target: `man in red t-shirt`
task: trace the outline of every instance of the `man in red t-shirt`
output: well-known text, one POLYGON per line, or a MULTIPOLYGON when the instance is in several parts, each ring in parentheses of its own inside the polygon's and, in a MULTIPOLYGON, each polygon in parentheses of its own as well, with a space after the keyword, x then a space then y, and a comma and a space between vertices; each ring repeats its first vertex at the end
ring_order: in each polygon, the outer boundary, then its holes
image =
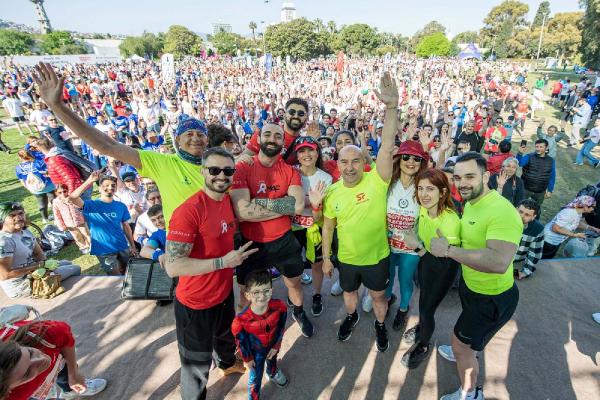
POLYGON ((488 159, 490 156, 495 154, 499 152, 499 143, 505 139, 508 134, 506 130, 503 125, 503 119, 500 117, 496 117, 494 121, 494 126, 489 127, 486 131, 484 135, 485 142, 484 147, 484 158, 488 159))
MULTIPOLYGON (((284 142, 282 152, 284 153, 291 148, 294 141, 300 134, 300 132, 307 122, 308 116, 308 105, 307 101, 301 98, 291 98, 285 103, 284 126, 284 142)), ((255 132, 246 147, 244 154, 246 156, 252 157, 259 153, 260 148, 259 137, 261 132, 255 132)), ((295 165, 295 159, 286 161, 291 165, 295 165)))
MULTIPOLYGON (((238 162, 231 193, 237 217, 241 221, 240 226, 243 239, 254 241, 260 251, 248 258, 237 272, 237 278, 241 292, 247 274, 255 270, 274 266, 280 271, 288 288, 289 301, 294 304, 293 319, 298 322, 305 337, 311 337, 315 331, 303 308, 303 291, 300 280, 304 267, 301 255, 301 247, 291 231, 291 216, 302 214, 305 207, 305 197, 299 173, 279 156, 284 143, 284 131, 279 125, 268 123, 263 126, 260 136, 260 149, 258 155, 254 156, 251 163, 238 162)), ((244 296, 240 296, 240 304, 243 309, 247 304, 244 296)))
POLYGON ((233 156, 223 148, 215 147, 204 152, 201 172, 205 180, 205 187, 180 205, 174 212, 171 218, 167 238, 165 268, 170 277, 179 277, 174 305, 177 337, 181 363, 181 391, 183 399, 204 399, 213 350, 217 356, 215 362, 225 375, 232 373, 244 373, 245 369, 235 356, 236 345, 230 328, 235 315, 233 287, 233 269, 257 249, 246 250, 253 242, 248 242, 238 250, 234 250, 234 235, 238 227, 228 192, 235 169, 233 156))

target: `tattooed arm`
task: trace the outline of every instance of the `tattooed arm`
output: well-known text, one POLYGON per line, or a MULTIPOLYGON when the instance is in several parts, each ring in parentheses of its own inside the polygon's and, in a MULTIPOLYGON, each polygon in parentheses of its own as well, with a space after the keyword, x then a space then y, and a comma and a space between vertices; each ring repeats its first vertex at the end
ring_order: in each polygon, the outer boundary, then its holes
POLYGON ((237 218, 241 221, 249 221, 256 222, 265 221, 281 217, 283 215, 294 215, 296 201, 294 197, 289 196, 279 199, 250 199, 250 193, 248 189, 233 189, 230 193, 237 218))

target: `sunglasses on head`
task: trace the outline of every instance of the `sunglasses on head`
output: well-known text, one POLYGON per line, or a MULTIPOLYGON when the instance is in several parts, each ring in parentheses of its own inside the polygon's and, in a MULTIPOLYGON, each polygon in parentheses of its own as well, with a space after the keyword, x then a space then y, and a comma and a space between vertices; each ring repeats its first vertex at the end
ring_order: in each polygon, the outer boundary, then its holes
POLYGON ((220 167, 205 167, 208 171, 210 175, 214 176, 218 176, 222 171, 225 176, 231 177, 229 176, 231 176, 235 173, 236 169, 232 167, 218 168, 220 167))
POLYGON ((423 158, 421 157, 408 154, 402 154, 401 157, 403 161, 408 161, 411 159, 414 161, 419 163, 423 161, 423 158))
POLYGON ((296 145, 302 144, 306 143, 317 144, 317 142, 313 137, 309 136, 301 136, 296 139, 296 145))
POLYGON ((287 113, 292 116, 299 115, 297 116, 302 117, 306 115, 306 112, 301 110, 300 110, 291 109, 287 110, 287 113))

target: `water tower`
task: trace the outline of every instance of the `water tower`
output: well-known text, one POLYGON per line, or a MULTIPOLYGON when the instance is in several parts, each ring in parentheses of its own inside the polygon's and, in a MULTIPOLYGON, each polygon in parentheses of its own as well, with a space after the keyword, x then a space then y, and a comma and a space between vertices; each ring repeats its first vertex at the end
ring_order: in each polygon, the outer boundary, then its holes
POLYGON ((296 9, 293 2, 285 2, 282 4, 281 11, 281 22, 285 23, 290 22, 295 19, 296 19, 296 9))
POLYGON ((42 34, 46 34, 52 31, 50 21, 43 6, 44 0, 30 0, 35 6, 37 17, 38 15, 38 20, 40 24, 40 29, 42 34))

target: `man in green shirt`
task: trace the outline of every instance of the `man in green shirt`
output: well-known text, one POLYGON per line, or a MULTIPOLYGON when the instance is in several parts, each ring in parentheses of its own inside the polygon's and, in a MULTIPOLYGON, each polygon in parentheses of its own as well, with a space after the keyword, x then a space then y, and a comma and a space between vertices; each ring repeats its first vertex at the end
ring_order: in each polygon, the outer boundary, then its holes
POLYGON ((455 325, 452 346, 440 346, 438 350, 443 357, 456 362, 462 386, 456 392, 443 396, 440 400, 483 400, 482 387, 475 387, 477 380, 479 369, 476 353, 482 351, 495 334, 510 320, 517 306, 519 295, 517 287, 514 282, 512 262, 520 241, 523 227, 520 217, 513 205, 496 191, 488 188, 489 173, 485 159, 479 153, 469 152, 459 157, 455 165, 453 179, 463 199, 467 201, 461 221, 461 247, 451 245, 445 237, 433 238, 431 242, 431 252, 434 256, 452 258, 462 264, 462 277, 459 288, 459 293, 463 310, 455 325))

